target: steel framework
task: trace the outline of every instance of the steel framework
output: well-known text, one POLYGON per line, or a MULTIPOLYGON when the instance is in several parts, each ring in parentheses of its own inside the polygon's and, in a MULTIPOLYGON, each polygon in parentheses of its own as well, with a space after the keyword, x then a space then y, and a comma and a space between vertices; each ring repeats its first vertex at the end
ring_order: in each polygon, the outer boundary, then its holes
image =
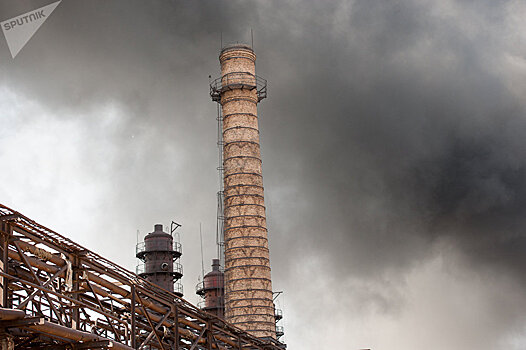
POLYGON ((184 349, 188 350, 205 349, 278 349, 282 347, 280 343, 270 340, 263 341, 220 319, 199 309, 185 300, 141 278, 129 271, 28 218, 20 213, 0 204, 0 348, 37 349, 89 349, 104 348, 127 349, 184 349))

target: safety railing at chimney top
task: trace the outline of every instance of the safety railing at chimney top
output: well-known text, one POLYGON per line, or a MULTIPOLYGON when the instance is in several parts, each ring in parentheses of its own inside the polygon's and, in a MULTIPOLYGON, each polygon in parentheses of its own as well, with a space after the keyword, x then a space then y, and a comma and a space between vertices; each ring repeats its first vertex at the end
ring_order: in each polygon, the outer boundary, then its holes
POLYGON ((225 74, 221 77, 214 80, 210 83, 210 95, 214 101, 219 102, 221 93, 225 91, 237 88, 256 89, 258 98, 258 102, 267 97, 267 80, 256 75, 246 72, 233 72, 225 74))
MULTIPOLYGON (((155 247, 149 247, 148 251, 165 251, 179 253, 179 256, 182 252, 182 248, 181 243, 173 241, 174 242, 166 241, 161 241, 156 243, 155 247)), ((136 244, 136 255, 141 255, 141 253, 143 254, 147 252, 146 247, 146 242, 143 241, 136 244)))

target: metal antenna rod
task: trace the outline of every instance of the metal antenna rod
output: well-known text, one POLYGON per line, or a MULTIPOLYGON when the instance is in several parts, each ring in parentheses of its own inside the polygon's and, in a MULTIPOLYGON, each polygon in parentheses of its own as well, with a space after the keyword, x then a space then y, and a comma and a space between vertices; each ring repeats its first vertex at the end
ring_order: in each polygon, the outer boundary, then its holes
POLYGON ((204 280, 204 266, 203 249, 203 242, 202 235, 201 222, 199 226, 200 230, 200 238, 201 252, 201 256, 202 272, 202 276, 204 280))

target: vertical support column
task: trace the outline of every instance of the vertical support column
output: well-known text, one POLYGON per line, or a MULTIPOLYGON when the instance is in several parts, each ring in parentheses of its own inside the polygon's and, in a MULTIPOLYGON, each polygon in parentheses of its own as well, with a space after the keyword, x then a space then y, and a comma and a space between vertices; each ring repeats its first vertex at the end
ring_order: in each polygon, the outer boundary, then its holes
MULTIPOLYGON (((12 235, 12 226, 6 223, 2 223, 2 229, 0 233, 0 243, 2 250, 1 255, 0 268, 4 273, 8 273, 8 253, 9 239, 12 235)), ((1 292, 0 298, 1 306, 5 308, 9 307, 8 302, 8 279, 4 277, 0 277, 0 281, 1 285, 0 294, 1 292)))
POLYGON ((136 339, 136 308, 135 310, 136 302, 136 293, 135 286, 132 286, 131 289, 131 301, 130 299, 131 305, 131 311, 130 309, 131 317, 131 346, 134 350, 135 349, 137 348, 136 339))
POLYGON ((222 50, 220 54, 221 74, 220 102, 222 107, 223 124, 224 204, 225 268, 225 319, 257 337, 275 337, 275 326, 265 209, 257 111, 257 104, 259 100, 255 70, 256 55, 249 46, 235 45, 222 50))
MULTIPOLYGON (((80 258, 72 253, 69 258, 72 264, 72 277, 71 298, 78 301, 79 295, 79 274, 80 258)), ((78 305, 74 305, 71 309, 71 325, 72 329, 79 330, 80 328, 80 314, 78 305)))
POLYGON ((212 328, 212 324, 210 320, 207 320, 206 326, 207 328, 206 333, 207 339, 206 341, 208 350, 213 350, 212 344, 213 342, 212 337, 213 339, 212 328))
MULTIPOLYGON (((9 241, 13 234, 13 227, 8 223, 4 222, 0 222, 0 243, 1 249, 0 270, 5 273, 9 273, 8 270, 8 253, 9 241)), ((1 293, 0 297, 1 307, 7 308, 11 307, 9 300, 9 290, 8 286, 9 280, 4 277, 0 277, 0 281, 1 285, 0 292, 1 293)), ((6 333, 6 329, 0 329, 0 350, 14 350, 14 342, 13 338, 10 334, 6 333)))
POLYGON ((174 321, 174 350, 179 350, 179 310, 176 304, 175 303, 173 307, 174 321))

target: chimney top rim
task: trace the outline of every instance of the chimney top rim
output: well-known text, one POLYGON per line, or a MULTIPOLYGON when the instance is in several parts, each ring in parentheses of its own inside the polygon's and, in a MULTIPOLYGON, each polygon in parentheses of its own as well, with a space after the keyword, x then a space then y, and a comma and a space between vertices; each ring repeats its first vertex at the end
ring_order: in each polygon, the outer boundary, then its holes
POLYGON ((254 52, 253 48, 249 45, 244 43, 230 43, 232 44, 228 44, 222 47, 221 52, 222 53, 233 50, 239 49, 243 49, 248 50, 252 52, 254 52))

